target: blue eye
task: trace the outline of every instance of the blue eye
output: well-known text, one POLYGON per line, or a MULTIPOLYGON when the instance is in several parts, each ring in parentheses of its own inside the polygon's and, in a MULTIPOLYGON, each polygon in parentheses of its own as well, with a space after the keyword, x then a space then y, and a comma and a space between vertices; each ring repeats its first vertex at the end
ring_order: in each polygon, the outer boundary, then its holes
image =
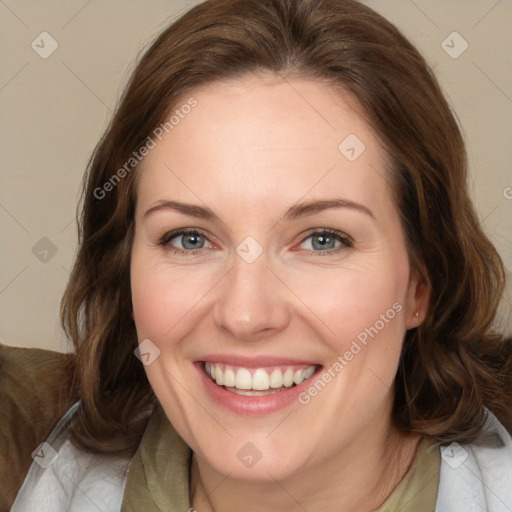
POLYGON ((165 247, 167 249, 171 250, 176 254, 194 254, 203 249, 205 236, 198 231, 193 229, 188 230, 181 230, 165 234, 159 241, 158 244, 165 247), (172 240, 181 238, 183 249, 174 247, 171 243, 172 240))
MULTIPOLYGON (((158 245, 175 254, 190 256, 211 248, 205 247, 206 236, 196 229, 182 229, 177 231, 166 233, 158 240, 158 245), (176 246, 171 242, 176 239, 181 241, 181 248, 176 246)), ((306 250, 307 253, 316 256, 325 256, 339 252, 349 248, 353 247, 354 243, 352 238, 345 234, 336 230, 326 229, 321 229, 310 234, 301 241, 300 245, 304 244, 307 240, 311 239, 312 243, 312 250, 306 250), (338 241, 338 246, 335 245, 338 241)))
POLYGON ((314 255, 319 255, 321 256, 336 253, 347 248, 353 247, 353 240, 345 234, 335 230, 325 229, 313 233, 302 240, 301 245, 307 240, 311 239, 312 243, 311 244, 314 250, 307 251, 314 255), (341 244, 337 247, 335 246, 337 240, 341 244))

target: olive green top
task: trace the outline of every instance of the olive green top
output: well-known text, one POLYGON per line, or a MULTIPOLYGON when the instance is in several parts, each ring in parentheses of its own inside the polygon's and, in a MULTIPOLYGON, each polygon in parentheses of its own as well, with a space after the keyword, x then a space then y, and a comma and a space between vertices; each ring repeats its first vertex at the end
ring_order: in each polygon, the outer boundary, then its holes
MULTIPOLYGON (((186 512, 190 509, 189 490, 189 478, 192 452, 170 423, 160 406, 151 418, 137 451, 131 463, 126 484, 121 512, 186 512)), ((434 512, 439 481, 440 461, 440 448, 434 441, 423 438, 419 443, 415 459, 405 476, 382 506, 374 512, 434 512)))
POLYGON ((376 512, 434 512, 435 510, 439 480, 441 458, 440 453, 440 447, 433 441, 424 437, 419 444, 415 458, 410 468, 402 480, 385 502, 376 512))

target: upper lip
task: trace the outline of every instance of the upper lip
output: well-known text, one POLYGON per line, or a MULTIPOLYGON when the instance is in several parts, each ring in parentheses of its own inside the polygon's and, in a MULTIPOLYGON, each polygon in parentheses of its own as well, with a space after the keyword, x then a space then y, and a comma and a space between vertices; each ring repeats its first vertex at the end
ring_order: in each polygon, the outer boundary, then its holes
POLYGON ((268 355, 252 356, 228 354, 209 354, 197 360, 200 361, 214 363, 224 363, 233 366, 248 368, 258 368, 272 366, 299 365, 310 366, 319 364, 318 362, 310 360, 303 360, 295 358, 284 357, 268 355))

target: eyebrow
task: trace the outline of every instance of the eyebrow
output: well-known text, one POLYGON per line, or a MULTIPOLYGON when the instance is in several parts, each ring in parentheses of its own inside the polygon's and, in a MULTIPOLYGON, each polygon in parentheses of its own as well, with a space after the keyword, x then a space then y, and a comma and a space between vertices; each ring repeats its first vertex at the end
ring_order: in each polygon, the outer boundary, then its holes
MULTIPOLYGON (((299 203, 289 208, 283 217, 283 221, 289 221, 306 216, 315 214, 329 209, 344 208, 349 208, 363 213, 369 216, 374 220, 376 219, 372 211, 365 206, 343 198, 334 198, 332 199, 316 200, 299 203)), ((171 200, 160 200, 153 206, 144 213, 144 218, 158 211, 165 210, 172 210, 187 215, 206 220, 215 221, 220 221, 220 219, 210 208, 171 200)))

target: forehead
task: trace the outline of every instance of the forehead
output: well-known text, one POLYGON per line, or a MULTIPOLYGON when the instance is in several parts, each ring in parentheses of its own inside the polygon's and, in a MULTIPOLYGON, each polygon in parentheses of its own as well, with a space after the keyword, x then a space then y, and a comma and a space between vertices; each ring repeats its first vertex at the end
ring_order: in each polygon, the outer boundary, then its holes
POLYGON ((165 198, 204 202, 214 209, 227 205, 243 209, 245 215, 262 215, 262 204, 288 206, 302 199, 320 199, 338 196, 362 203, 390 207, 390 195, 386 167, 386 155, 372 129, 355 108, 358 104, 351 95, 339 92, 323 83, 302 78, 281 79, 272 75, 249 75, 240 79, 217 82, 192 92, 177 102, 170 114, 177 113, 173 127, 158 140, 139 168, 137 203, 145 205, 165 198), (180 110, 191 98, 198 102, 194 108, 180 110))

